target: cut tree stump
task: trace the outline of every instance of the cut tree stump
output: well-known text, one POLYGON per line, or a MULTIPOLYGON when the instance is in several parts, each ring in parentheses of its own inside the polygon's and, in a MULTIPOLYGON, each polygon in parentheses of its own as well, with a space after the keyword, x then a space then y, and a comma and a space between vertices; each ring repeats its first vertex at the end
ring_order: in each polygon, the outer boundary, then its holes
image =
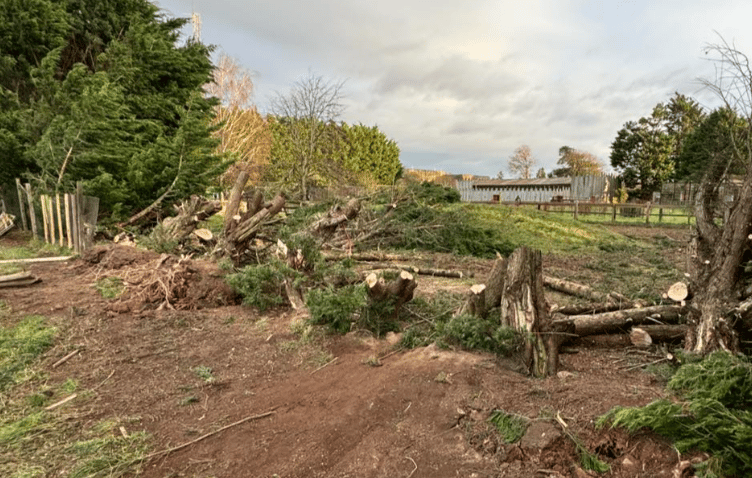
POLYGON ((654 343, 663 342, 678 342, 684 339, 688 330, 688 326, 683 324, 677 325, 643 325, 639 327, 633 327, 630 332, 630 340, 633 345, 640 347, 647 347, 654 343))
POLYGON ((476 284, 471 286, 467 296, 467 300, 460 310, 459 314, 466 313, 483 319, 487 318, 488 310, 486 307, 486 286, 483 284, 476 284))
POLYGON ((566 326, 560 323, 558 327, 551 320, 544 296, 541 252, 523 246, 514 251, 508 260, 501 301, 501 324, 512 328, 521 334, 524 340, 524 359, 528 372, 535 377, 542 377, 556 374, 558 366, 558 349, 561 342, 560 330, 566 326))
POLYGON ((401 306, 408 301, 412 300, 417 284, 412 274, 406 271, 401 271, 398 277, 387 283, 385 280, 374 273, 369 274, 366 278, 365 282, 368 287, 368 293, 371 300, 379 302, 389 301, 393 301, 394 307, 392 317, 396 319, 398 317, 401 306))
POLYGON ((576 315, 567 317, 555 322, 562 322, 571 321, 575 327, 574 332, 579 336, 583 336, 618 332, 623 331, 634 325, 650 322, 654 319, 664 322, 676 321, 687 312, 685 307, 670 305, 663 305, 631 309, 588 315, 576 315))

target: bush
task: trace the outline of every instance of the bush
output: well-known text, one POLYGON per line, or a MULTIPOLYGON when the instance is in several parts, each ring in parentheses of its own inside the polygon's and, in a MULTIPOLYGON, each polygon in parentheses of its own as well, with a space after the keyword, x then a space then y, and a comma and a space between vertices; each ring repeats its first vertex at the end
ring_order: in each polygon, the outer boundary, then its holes
POLYGON ((367 301, 365 285, 351 285, 335 290, 332 286, 322 290, 311 290, 306 296, 306 303, 311 316, 310 322, 317 325, 326 325, 334 331, 340 333, 346 333, 350 331, 356 312, 365 308, 367 301))
POLYGON ((283 284, 286 278, 294 276, 295 272, 280 261, 273 261, 268 264, 244 267, 234 274, 227 276, 226 282, 243 298, 243 304, 258 308, 262 312, 271 307, 283 304, 286 300, 283 284))
POLYGON ((497 323, 470 315, 456 315, 445 322, 438 322, 436 327, 437 339, 437 344, 441 346, 456 345, 468 350, 479 350, 491 352, 501 355, 509 355, 518 348, 518 336, 513 329, 501 325, 497 323))

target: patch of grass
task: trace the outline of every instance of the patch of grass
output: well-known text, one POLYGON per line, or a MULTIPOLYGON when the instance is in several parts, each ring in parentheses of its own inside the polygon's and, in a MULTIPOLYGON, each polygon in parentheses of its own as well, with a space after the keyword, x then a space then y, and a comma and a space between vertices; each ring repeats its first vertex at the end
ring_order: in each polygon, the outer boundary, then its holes
POLYGON ((206 366, 202 366, 198 366, 191 368, 191 371, 200 379, 207 383, 213 383, 216 379, 213 374, 212 368, 206 366))
POLYGON ((495 426, 505 444, 510 444, 515 443, 522 439, 529 425, 529 419, 519 415, 509 413, 500 409, 492 412, 488 421, 495 426))
POLYGON ((45 325, 46 319, 41 316, 27 316, 14 327, 8 328, 0 327, 0 392, 3 392, 14 385, 29 379, 34 373, 28 367, 38 356, 51 346, 56 333, 56 328, 45 325))
POLYGON ((147 454, 149 447, 149 435, 144 432, 138 432, 130 434, 126 437, 110 432, 109 436, 98 436, 85 440, 75 442, 67 449, 75 458, 75 464, 68 476, 72 478, 113 478, 132 475, 134 468, 139 470, 141 462, 147 454))
POLYGON ((190 395, 181 399, 178 403, 181 406, 186 406, 191 404, 196 403, 200 400, 199 399, 198 397, 194 395, 190 395))
POLYGON ((126 289, 125 285, 122 279, 118 277, 113 276, 109 277, 105 277, 97 280, 94 286, 98 293, 105 299, 113 299, 119 297, 126 289))

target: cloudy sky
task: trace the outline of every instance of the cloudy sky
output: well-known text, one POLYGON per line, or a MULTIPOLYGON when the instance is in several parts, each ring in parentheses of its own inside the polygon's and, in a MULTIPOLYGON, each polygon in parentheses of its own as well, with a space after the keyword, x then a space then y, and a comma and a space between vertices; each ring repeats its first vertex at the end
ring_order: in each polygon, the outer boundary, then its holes
POLYGON ((698 84, 697 78, 713 78, 714 68, 702 50, 722 37, 752 56, 752 3, 747 0, 604 0, 464 0, 377 0, 156 0, 170 16, 190 17, 193 10, 202 16, 202 40, 230 56, 254 74, 255 101, 263 114, 275 92, 284 93, 310 72, 333 81, 343 80, 346 110, 339 120, 377 126, 400 146, 402 163, 406 167, 495 176, 499 170, 506 170, 508 159, 519 145, 529 145, 540 168, 554 169, 560 147, 565 145, 593 153, 608 164, 611 143, 625 122, 649 115, 654 105, 668 100, 675 91, 694 97, 704 106, 713 108, 718 102, 698 84))

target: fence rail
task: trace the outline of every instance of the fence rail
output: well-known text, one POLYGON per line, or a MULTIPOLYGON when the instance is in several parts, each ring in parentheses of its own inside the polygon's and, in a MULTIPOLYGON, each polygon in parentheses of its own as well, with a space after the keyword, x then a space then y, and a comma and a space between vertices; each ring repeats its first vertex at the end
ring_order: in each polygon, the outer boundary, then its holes
POLYGON ((618 222, 617 219, 630 218, 630 223, 637 219, 648 224, 653 220, 659 223, 670 222, 675 223, 680 222, 690 224, 694 216, 692 206, 682 205, 641 203, 605 203, 575 202, 510 202, 492 203, 521 207, 533 207, 538 210, 568 214, 572 215, 575 220, 579 220, 581 216, 600 216, 609 217, 611 222, 618 222), (678 222, 676 218, 682 218, 678 222))

